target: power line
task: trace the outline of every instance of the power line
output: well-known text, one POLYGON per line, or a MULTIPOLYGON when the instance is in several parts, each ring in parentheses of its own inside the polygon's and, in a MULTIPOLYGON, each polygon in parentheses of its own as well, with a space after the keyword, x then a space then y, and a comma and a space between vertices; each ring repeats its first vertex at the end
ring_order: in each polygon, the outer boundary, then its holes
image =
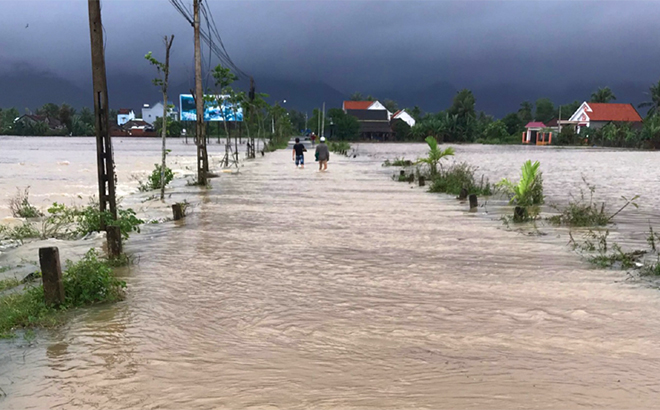
MULTIPOLYGON (((207 31, 203 30, 200 23, 200 38, 209 46, 209 50, 219 59, 222 64, 232 69, 240 77, 250 77, 233 62, 225 47, 212 14, 204 1, 200 1, 200 6, 201 14, 206 21, 207 31)), ((192 11, 180 0, 168 0, 175 8, 188 22, 192 26, 194 26, 194 17, 192 11)))

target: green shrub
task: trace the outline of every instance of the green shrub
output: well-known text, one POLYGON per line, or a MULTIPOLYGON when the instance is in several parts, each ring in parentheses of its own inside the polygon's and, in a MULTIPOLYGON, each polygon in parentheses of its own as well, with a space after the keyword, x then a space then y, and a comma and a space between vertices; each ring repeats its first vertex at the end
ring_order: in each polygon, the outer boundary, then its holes
POLYGON ((8 289, 13 288, 19 285, 21 283, 15 278, 7 278, 5 279, 0 279, 0 292, 1 292, 8 289))
POLYGON ((398 166, 405 167, 412 166, 413 162, 402 157, 402 158, 395 157, 395 159, 391 161, 388 159, 385 160, 382 165, 383 167, 398 166))
POLYGON ((432 180, 429 190, 430 192, 445 193, 458 196, 465 187, 469 194, 488 196, 492 194, 491 186, 488 180, 482 177, 479 183, 477 183, 474 175, 477 168, 463 162, 452 166, 445 170, 439 172, 432 180))
MULTIPOLYGON (((145 182, 138 180, 138 189, 142 192, 160 189, 161 185, 161 174, 162 164, 154 164, 154 169, 145 182)), ((173 172, 170 168, 166 166, 164 173, 164 183, 166 187, 174 178, 173 172)))
POLYGON ((27 287, 24 292, 16 292, 0 297, 0 338, 8 338, 13 337, 12 329, 25 327, 55 324, 57 322, 53 315, 56 311, 45 305, 43 288, 40 284, 39 286, 27 287))
POLYGON ((130 208, 117 210, 117 221, 113 220, 109 209, 101 213, 98 203, 90 202, 90 204, 83 208, 69 207, 63 204, 55 203, 48 209, 48 216, 42 223, 42 231, 41 236, 44 238, 65 238, 85 236, 91 232, 101 232, 102 221, 111 226, 119 226, 123 238, 127 240, 131 232, 140 232, 140 225, 145 222, 136 217, 136 213, 130 208))
POLYGON ((66 270, 63 276, 63 282, 65 291, 66 305, 70 307, 76 307, 101 302, 120 300, 123 296, 123 289, 126 285, 126 283, 117 279, 114 275, 108 263, 98 258, 98 254, 94 249, 90 249, 82 259, 75 263, 68 261, 66 263, 66 270))
POLYGON ((349 143, 345 141, 331 141, 328 145, 329 151, 337 153, 343 155, 347 155, 351 147, 349 143))
POLYGON ((11 228, 5 225, 0 225, 0 239, 9 239, 20 240, 28 238, 38 238, 40 235, 39 231, 31 223, 25 222, 21 225, 11 228))
POLYGON ((98 254, 94 249, 90 249, 82 259, 75 263, 67 260, 63 280, 65 295, 65 303, 58 309, 47 306, 44 300, 43 285, 26 287, 25 291, 12 293, 0 297, 0 338, 8 338, 13 336, 12 331, 17 328, 37 326, 52 326, 57 324, 63 317, 57 313, 61 310, 97 303, 116 301, 122 299, 124 294, 125 282, 118 279, 113 274, 108 262, 99 258, 98 254))
POLYGON ((38 209, 29 203, 29 186, 22 191, 17 187, 17 194, 9 200, 9 207, 11 212, 14 217, 27 218, 39 217, 43 215, 38 209))

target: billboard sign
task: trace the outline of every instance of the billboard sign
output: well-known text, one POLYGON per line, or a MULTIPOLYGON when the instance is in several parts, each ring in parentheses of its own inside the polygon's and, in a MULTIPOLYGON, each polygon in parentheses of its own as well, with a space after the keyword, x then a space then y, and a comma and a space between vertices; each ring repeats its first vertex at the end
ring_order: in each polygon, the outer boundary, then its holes
MULTIPOLYGON (((214 102, 205 101, 204 118, 204 122, 213 121, 243 121, 243 114, 242 107, 239 106, 234 109, 233 105, 227 101, 228 95, 206 95, 207 99, 211 97, 216 101, 222 101, 222 105, 220 106, 214 102)), ((180 109, 181 121, 196 121, 196 109, 194 100, 192 94, 180 94, 180 109)))

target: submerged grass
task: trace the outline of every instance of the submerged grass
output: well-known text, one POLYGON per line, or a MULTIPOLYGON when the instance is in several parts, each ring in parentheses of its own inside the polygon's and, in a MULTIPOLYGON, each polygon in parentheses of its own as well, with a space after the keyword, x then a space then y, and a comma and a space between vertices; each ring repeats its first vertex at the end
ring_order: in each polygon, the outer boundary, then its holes
POLYGON ((5 279, 1 279, 0 282, 0 292, 4 291, 5 290, 13 288, 19 285, 20 283, 19 279, 13 278, 7 278, 5 279))
POLYGON ((388 159, 385 160, 382 165, 384 167, 398 166, 403 167, 408 167, 413 165, 413 161, 411 160, 406 160, 404 157, 400 158, 396 157, 391 161, 388 159))
POLYGON ((492 189, 489 181, 482 176, 481 180, 477 182, 474 174, 477 168, 464 162, 452 166, 444 170, 439 171, 432 181, 429 190, 430 192, 445 193, 453 195, 460 195, 462 190, 466 189, 468 194, 474 194, 482 196, 487 196, 492 195, 492 189))
POLYGON ((63 280, 65 295, 65 303, 57 309, 46 305, 44 299, 43 285, 26 287, 25 291, 10 294, 0 297, 0 338, 6 338, 13 337, 15 329, 40 326, 47 327, 57 325, 62 319, 61 312, 69 309, 99 303, 116 301, 122 299, 124 294, 125 283, 115 277, 108 262, 100 258, 96 250, 92 249, 79 261, 75 263, 67 260, 63 280))

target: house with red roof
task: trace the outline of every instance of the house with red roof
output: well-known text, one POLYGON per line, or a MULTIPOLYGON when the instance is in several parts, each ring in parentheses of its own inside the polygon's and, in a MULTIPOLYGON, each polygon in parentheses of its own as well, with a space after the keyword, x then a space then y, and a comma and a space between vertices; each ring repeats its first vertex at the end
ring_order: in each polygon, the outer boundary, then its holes
POLYGON ((404 110, 400 110, 393 114, 387 110, 385 106, 378 101, 344 101, 342 107, 343 111, 347 114, 356 117, 360 124, 360 130, 361 138, 366 139, 384 140, 391 139, 394 135, 393 127, 395 122, 399 121, 403 121, 411 127, 415 125, 415 119, 404 110))
POLYGON ((558 122, 560 126, 565 125, 575 126, 579 134, 581 128, 586 127, 598 129, 609 123, 630 123, 635 127, 641 126, 642 122, 642 118, 632 104, 614 103, 602 103, 584 102, 572 116, 567 120, 562 120, 558 122))
POLYGON ((522 144, 548 145, 551 143, 553 133, 549 126, 541 122, 532 121, 525 126, 526 130, 522 135, 522 144))

